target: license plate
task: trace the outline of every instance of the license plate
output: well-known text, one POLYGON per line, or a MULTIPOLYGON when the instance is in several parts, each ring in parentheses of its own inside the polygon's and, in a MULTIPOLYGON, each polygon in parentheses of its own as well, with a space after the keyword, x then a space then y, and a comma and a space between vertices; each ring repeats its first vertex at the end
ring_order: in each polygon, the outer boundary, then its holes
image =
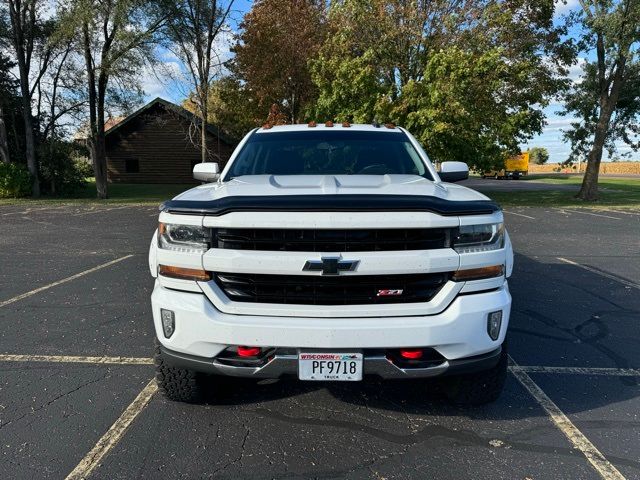
POLYGON ((361 353, 299 353, 299 380, 324 381, 358 381, 362 380, 363 363, 363 357, 361 353))

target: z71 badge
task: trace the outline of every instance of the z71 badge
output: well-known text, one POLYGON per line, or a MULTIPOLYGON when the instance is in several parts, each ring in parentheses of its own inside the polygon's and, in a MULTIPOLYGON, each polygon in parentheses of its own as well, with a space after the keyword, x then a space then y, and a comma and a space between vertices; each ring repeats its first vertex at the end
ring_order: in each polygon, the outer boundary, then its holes
POLYGON ((378 297, 383 296, 398 296, 403 294, 403 289, 381 289, 383 290, 378 290, 377 295, 378 297))

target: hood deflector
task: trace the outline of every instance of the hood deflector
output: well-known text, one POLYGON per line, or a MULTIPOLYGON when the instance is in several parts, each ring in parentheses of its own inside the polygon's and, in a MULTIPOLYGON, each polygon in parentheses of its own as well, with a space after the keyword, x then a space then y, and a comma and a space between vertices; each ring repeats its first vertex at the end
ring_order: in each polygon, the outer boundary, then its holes
POLYGON ((432 196, 410 195, 342 194, 324 195, 283 195, 261 196, 229 196, 214 200, 201 201, 185 200, 170 200, 161 205, 160 210, 176 214, 195 214, 213 216, 220 216, 233 212, 344 212, 396 211, 409 212, 414 211, 435 213, 444 216, 476 215, 491 214, 502 209, 496 202, 482 200, 466 201, 451 201, 432 196))

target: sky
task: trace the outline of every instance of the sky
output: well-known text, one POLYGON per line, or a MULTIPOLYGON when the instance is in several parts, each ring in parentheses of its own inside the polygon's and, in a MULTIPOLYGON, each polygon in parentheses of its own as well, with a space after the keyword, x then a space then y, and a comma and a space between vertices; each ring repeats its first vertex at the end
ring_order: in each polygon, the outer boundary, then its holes
MULTIPOLYGON (((547 123, 541 134, 534 137, 526 143, 521 145, 522 151, 535 147, 545 147, 549 152, 549 163, 559 163, 566 160, 570 151, 569 145, 563 141, 562 130, 567 129, 575 118, 560 115, 559 111, 563 108, 560 103, 554 102, 544 109, 547 123)), ((143 86, 147 101, 159 97, 179 103, 187 96, 188 90, 179 79, 168 81, 160 79, 161 75, 155 75, 151 70, 145 73, 145 80, 143 86)), ((170 51, 159 52, 162 62, 162 68, 173 73, 175 78, 179 78, 184 72, 184 68, 176 57, 170 51)), ((250 8, 251 4, 250 0, 236 0, 230 25, 231 31, 237 31, 242 17, 250 8)), ((579 0, 556 0, 556 20, 560 21, 562 16, 574 9, 579 8, 579 0)), ((232 54, 228 51, 232 39, 227 37, 218 42, 218 50, 221 57, 228 60, 232 54)), ((580 58, 577 64, 570 69, 569 77, 574 81, 580 81, 581 65, 586 59, 580 58)), ((621 153, 630 151, 629 147, 622 143, 617 147, 621 153)), ((635 160, 640 160, 640 153, 634 153, 630 159, 635 160)), ((608 161, 606 152, 603 161, 608 161)))

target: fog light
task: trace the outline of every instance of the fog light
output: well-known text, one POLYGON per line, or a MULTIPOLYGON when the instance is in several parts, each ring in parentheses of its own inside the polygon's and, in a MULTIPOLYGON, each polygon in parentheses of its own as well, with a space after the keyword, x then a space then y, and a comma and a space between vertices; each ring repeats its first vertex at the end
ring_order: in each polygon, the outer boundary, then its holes
POLYGON ((161 309, 161 319, 163 331, 165 338, 170 338, 175 330, 175 321, 174 312, 170 310, 161 309))
POLYGON ((501 327, 502 315, 502 311, 496 311, 488 314, 487 325, 487 330, 488 334, 493 341, 497 340, 499 336, 501 327))

